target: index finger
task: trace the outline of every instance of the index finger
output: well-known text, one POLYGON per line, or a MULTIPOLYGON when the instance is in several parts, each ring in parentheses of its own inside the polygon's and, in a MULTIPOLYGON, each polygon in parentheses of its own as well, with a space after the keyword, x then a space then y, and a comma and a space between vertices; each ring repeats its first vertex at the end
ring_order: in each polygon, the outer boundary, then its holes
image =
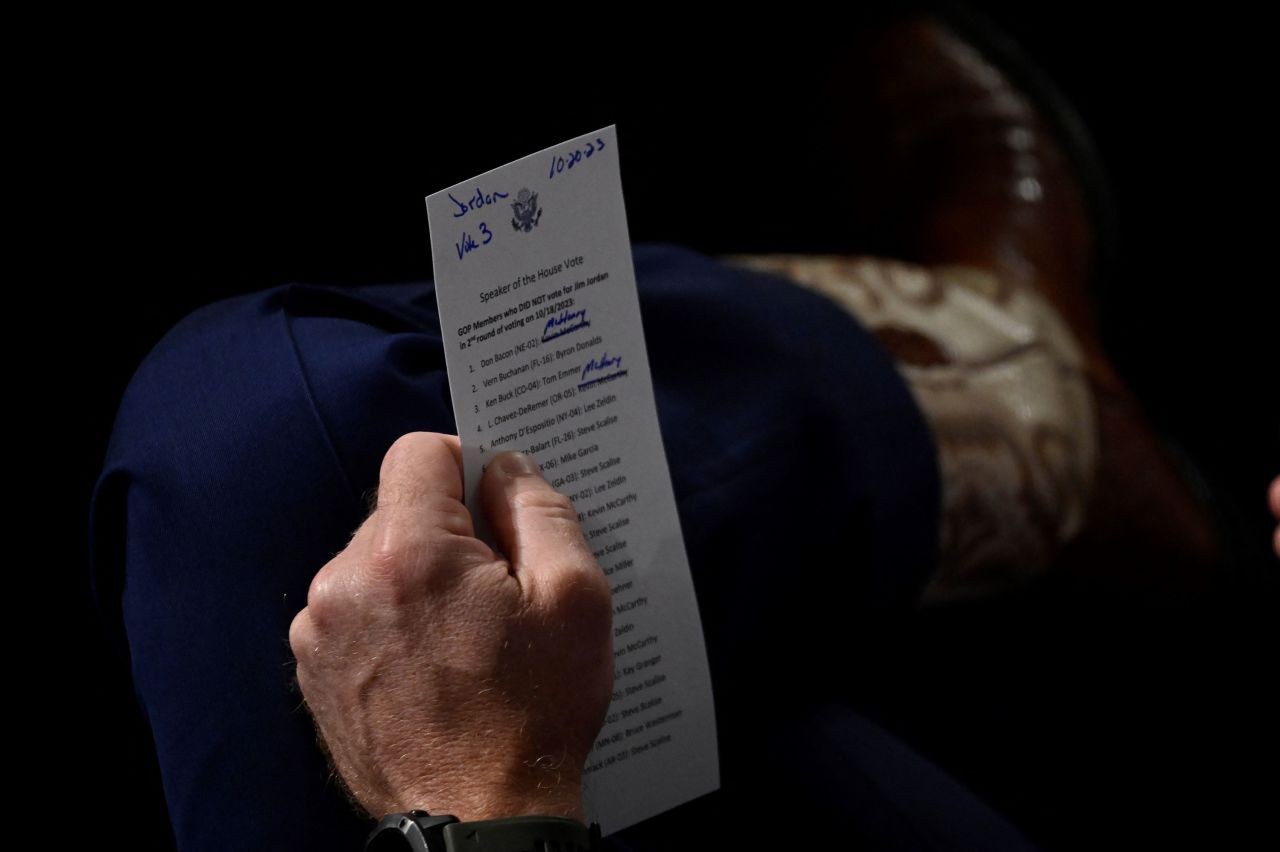
POLYGON ((472 519, 463 502, 463 478, 461 446, 458 436, 424 432, 413 432, 402 436, 393 443, 384 456, 373 514, 385 521, 390 514, 411 527, 438 528, 461 536, 475 536, 472 519))
MULTIPOLYGON (((296 638, 295 650, 305 644, 314 622, 350 617, 363 592, 379 590, 412 590, 425 569, 438 569, 449 560, 440 560, 442 554, 464 555, 461 564, 493 558, 492 550, 474 538, 471 516, 462 502, 462 456, 458 437, 439 433, 413 432, 397 438, 383 457, 374 510, 352 537, 346 548, 318 571, 308 591, 307 606, 291 626, 291 643, 296 638), (423 561, 423 554, 435 557, 423 561)), ((363 600, 383 600, 374 595, 363 600)))
POLYGON ((380 470, 375 510, 387 503, 413 502, 428 496, 438 495, 461 502, 463 498, 463 464, 459 436, 427 432, 410 432, 398 438, 386 452, 380 470))

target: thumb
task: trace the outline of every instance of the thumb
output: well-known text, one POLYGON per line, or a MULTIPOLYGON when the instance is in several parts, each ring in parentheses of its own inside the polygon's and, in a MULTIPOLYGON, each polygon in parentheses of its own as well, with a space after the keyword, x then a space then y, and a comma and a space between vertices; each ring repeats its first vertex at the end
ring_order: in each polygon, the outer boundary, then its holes
POLYGON ((506 554, 521 583, 531 582, 563 572, 600 571, 583 534, 576 510, 570 500, 551 486, 532 457, 522 453, 501 453, 488 465, 481 483, 481 499, 498 547, 506 554))

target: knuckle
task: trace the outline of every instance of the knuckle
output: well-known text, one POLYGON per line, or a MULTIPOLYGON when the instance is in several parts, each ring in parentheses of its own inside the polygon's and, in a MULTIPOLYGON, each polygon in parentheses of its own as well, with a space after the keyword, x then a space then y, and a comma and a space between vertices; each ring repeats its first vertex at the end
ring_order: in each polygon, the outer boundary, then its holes
POLYGON ((449 580, 460 570, 492 559, 493 555, 487 546, 471 535, 470 518, 463 513, 441 513, 435 516, 430 524, 388 523, 374 539, 360 570, 363 579, 394 603, 400 604, 419 598, 427 588, 449 580))
POLYGON ((412 570, 419 563, 431 561, 437 539, 454 535, 467 535, 470 531, 470 519, 463 507, 444 497, 429 497, 426 503, 383 513, 369 549, 369 562, 374 572, 389 579, 412 570))
POLYGON ((592 564, 589 571, 582 565, 567 566, 565 570, 557 572, 553 590, 557 606, 583 617, 602 614, 612 615, 612 591, 606 579, 596 565, 592 564))
POLYGON ((381 468, 383 474, 412 460, 423 440, 428 434, 423 432, 410 432, 401 436, 394 441, 385 453, 381 468))
POLYGON ((367 566, 377 576, 392 576, 406 569, 406 564, 421 550, 423 542, 422 526, 415 513, 403 508, 385 507, 379 511, 367 555, 367 566))
MULTIPOLYGON (((472 533, 472 520, 469 512, 462 503, 445 495, 434 493, 426 495, 425 513, 432 521, 424 526, 440 530, 455 535, 466 536, 472 533)), ((419 511, 423 511, 420 504, 419 511)))
POLYGON ((288 637, 292 652, 301 665, 304 661, 309 660, 315 648, 317 635, 314 623, 309 608, 305 608, 295 616, 290 625, 288 637))
POLYGON ((307 597, 307 608, 313 621, 323 621, 339 602, 340 593, 333 572, 326 567, 317 573, 309 585, 307 597))
POLYGON ((380 470, 380 481, 386 479, 391 472, 406 468, 412 468, 423 464, 443 449, 448 451, 444 445, 444 436, 433 432, 417 431, 404 434, 394 441, 384 455, 380 470))
POLYGON ((404 589, 409 583, 408 579, 421 551, 421 544, 408 535, 396 533, 380 536, 371 549, 367 559, 362 566, 362 572, 373 582, 396 593, 404 589))
POLYGON ((521 512, 533 513, 545 518, 578 524, 577 512, 572 502, 564 495, 549 488, 538 488, 520 491, 513 498, 514 507, 521 512))
POLYGON ((349 550, 337 555, 318 571, 309 584, 307 595, 307 608, 310 620, 319 631, 332 630, 335 624, 360 601, 359 574, 353 571, 353 558, 349 550))

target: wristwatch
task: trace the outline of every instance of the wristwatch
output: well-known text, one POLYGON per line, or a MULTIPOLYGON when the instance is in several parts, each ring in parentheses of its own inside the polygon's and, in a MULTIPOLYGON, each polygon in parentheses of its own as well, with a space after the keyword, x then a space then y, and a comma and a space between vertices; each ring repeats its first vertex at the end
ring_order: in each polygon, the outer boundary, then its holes
POLYGON ((597 852, 600 848, 600 828, 594 822, 590 828, 573 819, 548 816, 528 816, 469 822, 461 822, 452 815, 431 815, 422 810, 385 816, 369 836, 364 847, 365 852, 509 852, 542 852, 547 849, 568 852, 597 852))

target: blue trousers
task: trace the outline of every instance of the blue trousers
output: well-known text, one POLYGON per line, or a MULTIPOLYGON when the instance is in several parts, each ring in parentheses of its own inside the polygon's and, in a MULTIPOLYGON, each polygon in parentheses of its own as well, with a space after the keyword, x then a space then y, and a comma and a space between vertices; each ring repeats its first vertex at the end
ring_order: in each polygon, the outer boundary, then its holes
MULTIPOLYGON (((786 837, 795 818, 878 849, 1025 848, 1018 833, 939 770, 847 707, 841 631, 860 612, 908 604, 935 564, 940 496, 936 455, 928 427, 885 350, 847 314, 822 298, 777 278, 733 268, 674 246, 636 246, 634 258, 660 420, 707 640, 720 730, 723 789, 610 839, 617 848, 682 847, 741 838, 786 837)), ((94 587, 101 611, 130 658, 135 690, 155 739, 169 812, 181 850, 356 850, 370 825, 347 803, 327 767, 295 684, 286 633, 315 572, 338 551, 363 519, 384 452, 409 430, 455 432, 432 284, 415 283, 344 288, 288 285, 211 304, 182 319, 142 362, 123 397, 90 514, 94 587)))

